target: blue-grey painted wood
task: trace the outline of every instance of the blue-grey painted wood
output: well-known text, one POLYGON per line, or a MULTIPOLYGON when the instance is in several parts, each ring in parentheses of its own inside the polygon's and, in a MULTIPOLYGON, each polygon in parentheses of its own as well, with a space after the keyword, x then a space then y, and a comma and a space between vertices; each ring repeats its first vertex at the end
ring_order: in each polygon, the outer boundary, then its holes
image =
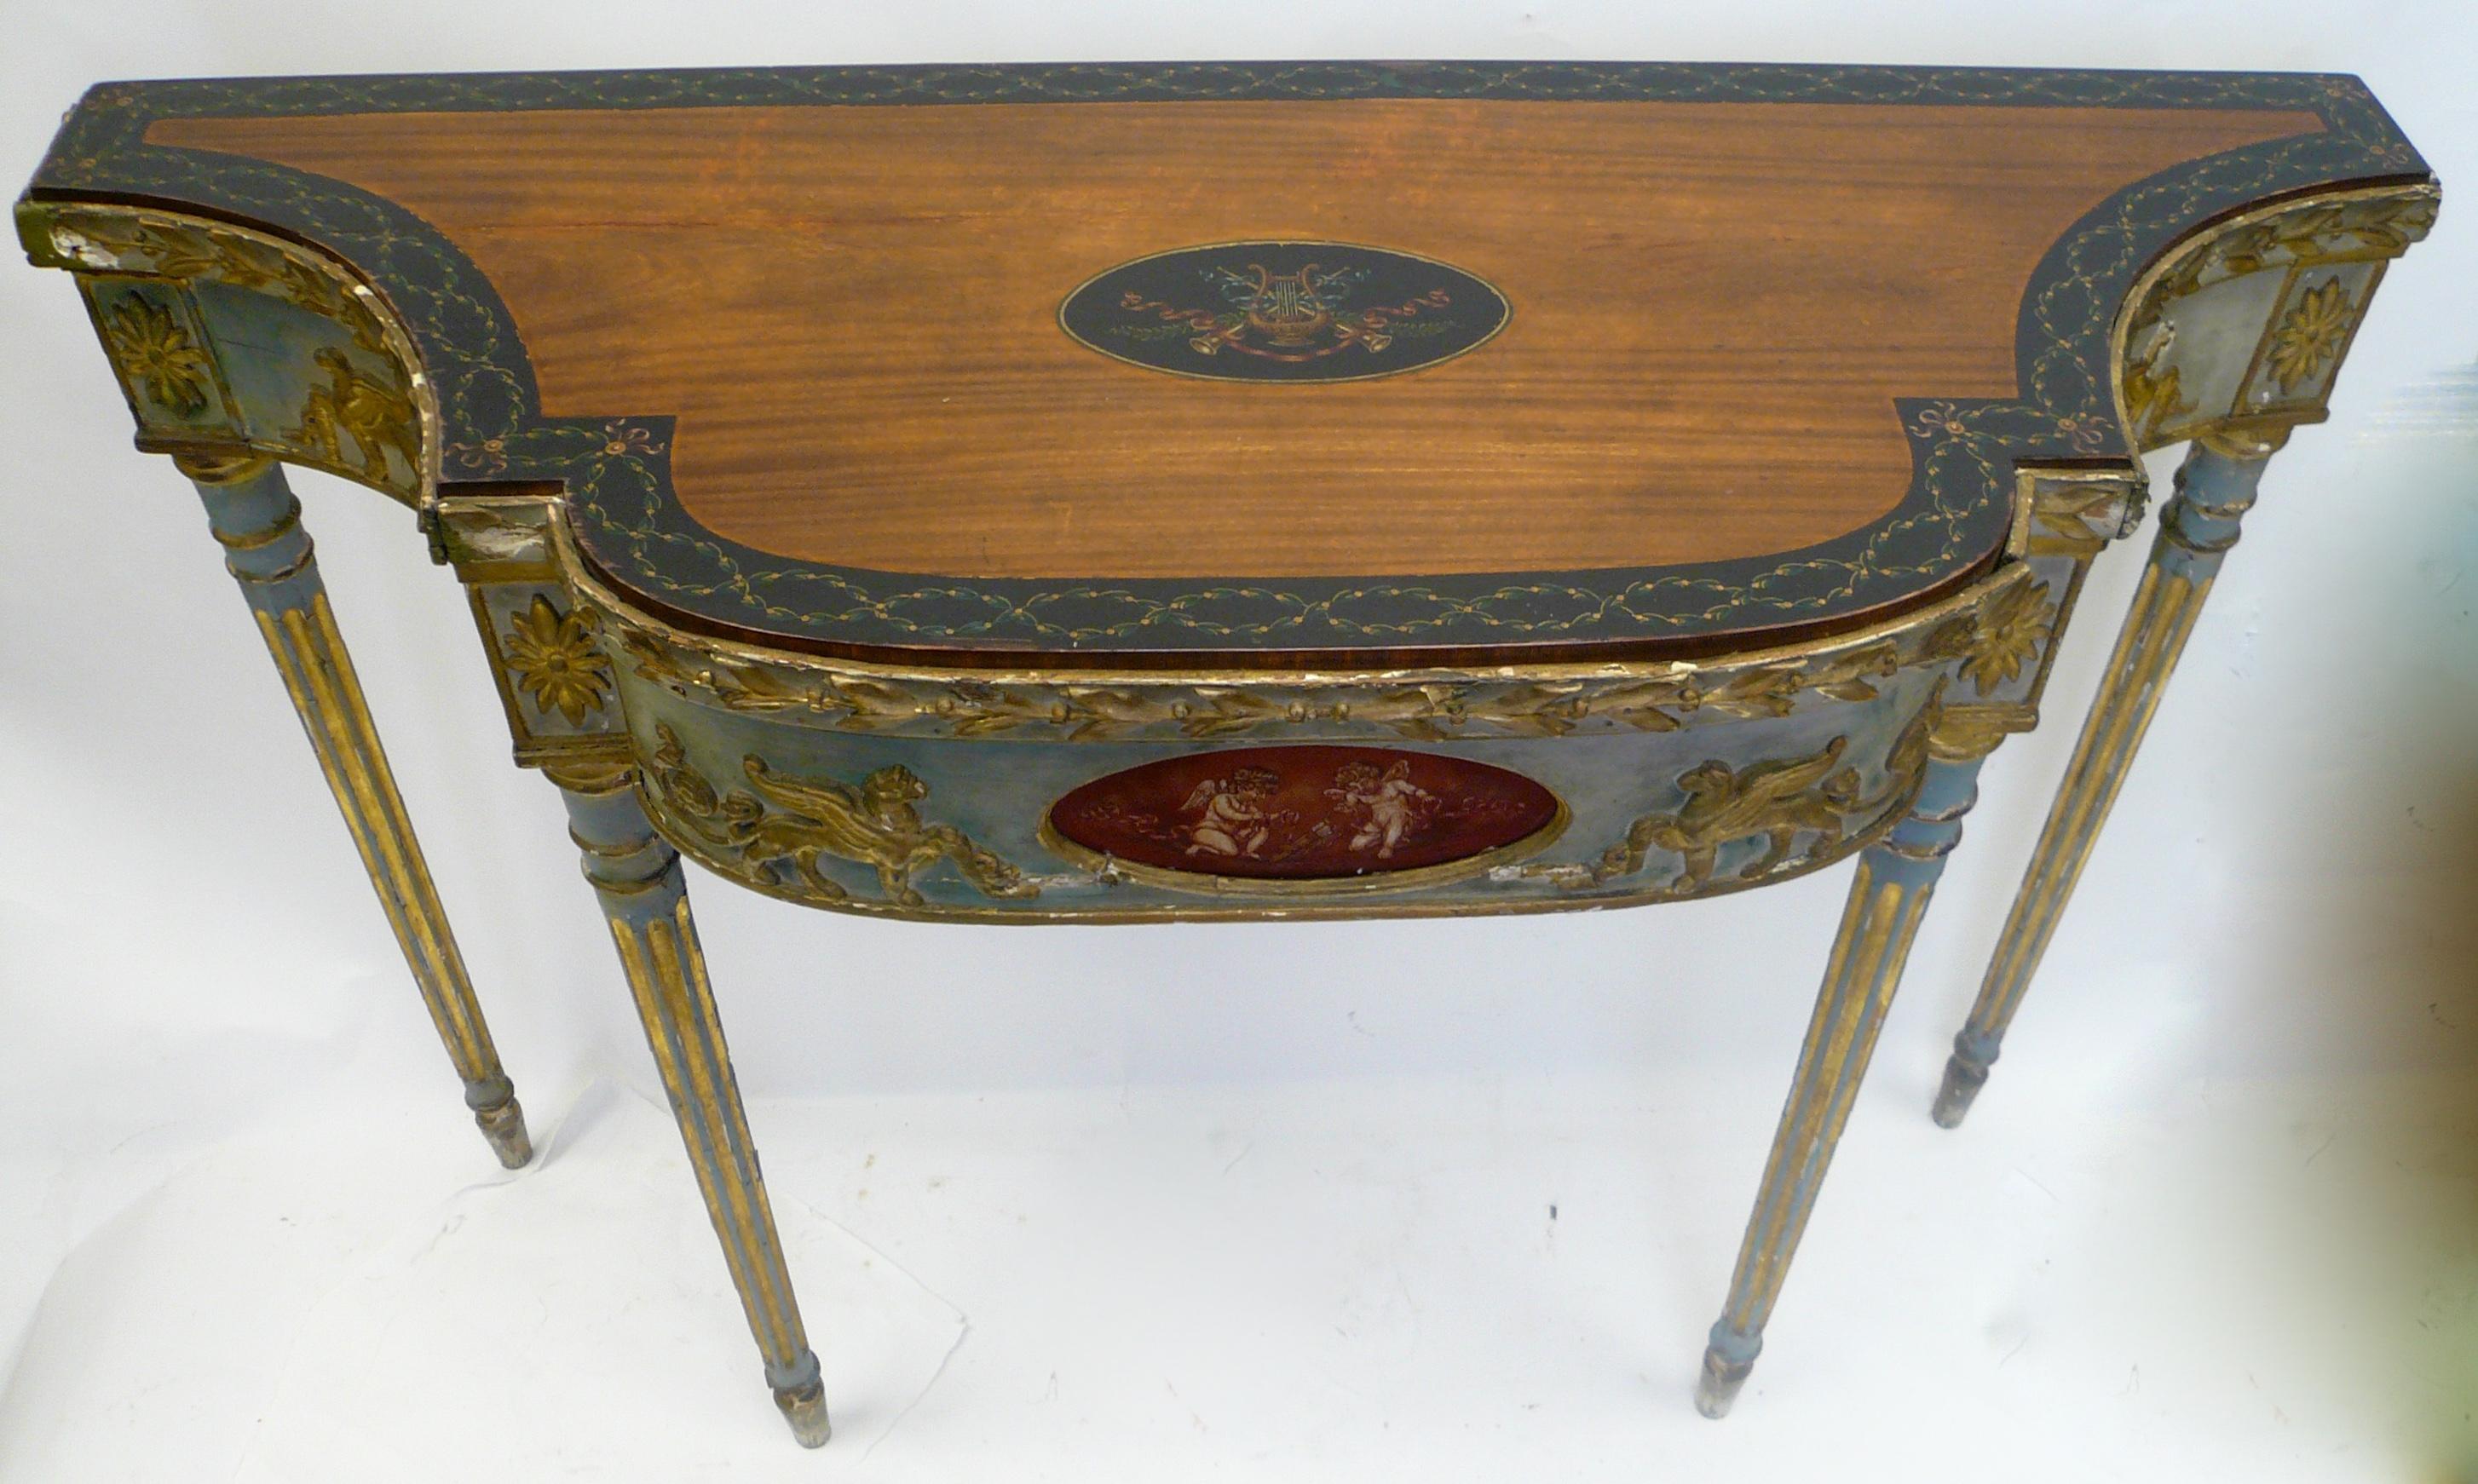
POLYGON ((277 465, 255 458, 195 458, 183 460, 206 506, 210 525, 261 629, 465 1092, 465 1100, 500 1161, 512 1170, 528 1162, 532 1149, 520 1107, 501 1065, 331 611, 295 499, 277 465))
POLYGON ((794 1295, 690 911, 677 854, 651 827, 631 790, 623 785, 603 792, 562 790, 588 879, 596 890, 675 1117, 778 1404, 801 1445, 814 1447, 827 1442, 829 1428, 819 1362, 809 1344, 794 1295))
MULTIPOLYGON (((765 717, 717 710, 643 680, 623 660, 614 667, 651 812, 667 835, 705 865, 755 888, 835 909, 1027 920, 1201 914, 1235 905, 1201 879, 1193 889, 1130 878, 1059 854, 1041 827, 1051 803, 1080 786, 1148 762, 1216 750, 1210 742, 1007 742, 874 735, 822 727, 796 708, 765 717), (911 879, 918 902, 892 901, 863 849, 865 828, 822 832, 751 789, 750 759, 770 776, 848 791, 883 769, 905 768, 923 791, 910 804, 923 825, 948 825, 1017 869, 1035 891, 997 895, 949 864, 931 865, 911 879), (795 833, 834 841, 813 863, 831 890, 812 885, 766 847, 795 833)), ((1535 855, 1467 875, 1402 890, 1371 891, 1367 879, 1347 878, 1277 900, 1252 899, 1258 914, 1528 910, 1652 899, 1775 879, 1846 856, 1897 815, 1919 780, 1920 734, 1946 667, 1921 667, 1878 680, 1872 700, 1806 699, 1788 714, 1682 731, 1625 731, 1562 737, 1387 742, 1396 751, 1433 752, 1510 769, 1548 788, 1571 812, 1564 832, 1535 855), (1678 818, 1721 767, 1734 780, 1764 765, 1819 759, 1830 749, 1834 760, 1787 810, 1815 824, 1794 830, 1783 860, 1761 829, 1719 834, 1709 887, 1687 882, 1681 851, 1655 845, 1632 869, 1608 870, 1606 861, 1646 818, 1678 818)))
POLYGON ((1710 1331, 1697 1391, 1698 1410, 1714 1419, 1726 1415, 1759 1353, 1766 1325, 1863 1076, 1916 930, 1975 797, 1981 761, 1932 764, 1914 805, 1887 837, 1862 854, 1788 1099, 1784 1106, 1722 1316, 1710 1331))
POLYGON ((1981 1091, 2072 893, 2210 590, 2254 500, 2268 457, 2279 443, 2221 440, 2194 445, 2177 473, 2177 492, 2164 507, 2146 570, 2004 929, 1974 1006, 1956 1040, 1931 1116, 1941 1127, 1959 1127, 1981 1091))

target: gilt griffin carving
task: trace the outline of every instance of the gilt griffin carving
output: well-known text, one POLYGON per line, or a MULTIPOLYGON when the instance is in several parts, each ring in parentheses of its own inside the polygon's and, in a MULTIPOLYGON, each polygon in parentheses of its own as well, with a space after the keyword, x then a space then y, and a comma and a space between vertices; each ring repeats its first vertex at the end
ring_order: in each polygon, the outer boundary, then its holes
POLYGON ((906 908, 924 904, 914 878, 942 859, 951 861, 966 881, 989 896, 1010 898, 1036 896, 1040 889, 1010 863, 982 848, 951 825, 924 823, 914 806, 930 792, 918 776, 900 765, 878 768, 856 786, 830 779, 799 780, 775 771, 754 754, 742 763, 753 791, 721 793, 689 765, 681 741, 668 725, 656 724, 658 745, 646 773, 646 783, 668 814, 711 844, 737 857, 749 874, 777 885, 796 885, 826 901, 848 899, 845 887, 818 869, 821 857, 833 857, 872 867, 886 900, 906 908))

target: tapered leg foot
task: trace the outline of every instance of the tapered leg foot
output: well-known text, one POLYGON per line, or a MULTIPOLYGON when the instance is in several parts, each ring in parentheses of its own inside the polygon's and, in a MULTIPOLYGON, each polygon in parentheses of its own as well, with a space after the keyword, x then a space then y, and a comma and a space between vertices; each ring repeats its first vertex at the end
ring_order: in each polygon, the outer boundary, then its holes
POLYGON ((787 1421, 796 1439, 803 1447, 821 1447, 829 1441, 831 1431, 822 1381, 812 1380, 805 1387, 774 1390, 774 1399, 787 1421))
POLYGON ((1718 1332, 1714 1340, 1706 1349, 1695 1394, 1695 1404, 1701 1416, 1717 1421, 1727 1417, 1752 1371, 1756 1355, 1760 1348, 1760 1340, 1718 1332))
POLYGON ((1983 1041, 1966 1031, 1956 1038, 1954 1053, 1949 1057, 1940 1088, 1932 1110, 1933 1120, 1943 1129, 1959 1128, 1982 1088, 1985 1085, 1997 1051, 1994 1044, 1983 1041))
POLYGON ((1950 1130, 1960 1126, 1981 1088, 1985 1086, 1988 1074, 1986 1069, 1970 1069, 1958 1059, 1949 1058, 1940 1089, 1932 1109, 1932 1119, 1940 1127, 1950 1130))
POLYGON ((512 1094, 500 1101, 474 1109, 474 1121, 503 1167, 510 1170, 521 1169, 531 1161, 533 1150, 521 1106, 512 1094))

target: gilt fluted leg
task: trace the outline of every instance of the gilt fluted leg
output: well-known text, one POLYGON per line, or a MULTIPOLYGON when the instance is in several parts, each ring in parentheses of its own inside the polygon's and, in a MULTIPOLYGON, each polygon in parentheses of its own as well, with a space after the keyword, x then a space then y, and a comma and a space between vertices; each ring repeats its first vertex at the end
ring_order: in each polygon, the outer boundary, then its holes
POLYGON ((294 499, 278 465, 262 456, 201 452, 175 459, 203 497, 213 534, 226 550, 226 566, 242 589, 456 1072, 477 1124, 504 1167, 520 1168, 532 1154, 522 1112, 497 1055, 333 616, 294 499))
POLYGON ((1714 1420, 1726 1416, 1761 1349, 1764 1330, 1855 1099, 1922 916, 1973 801, 1982 760, 1932 763, 1910 812, 1884 839, 1862 853, 1738 1258, 1723 1314, 1711 1329, 1695 1396, 1699 1411, 1714 1420))
POLYGON ((2162 511, 2160 530, 2135 598, 1971 1012, 1955 1044, 1933 1112, 1935 1123, 1950 1129, 1961 1123, 1998 1056, 2001 1043, 2047 947, 2226 554, 2238 539, 2240 519, 2253 503, 2265 462, 2279 442, 2212 437, 2192 446, 2177 476, 2177 492, 2162 511))
POLYGON ((563 786, 573 838, 583 852, 585 874, 596 889, 671 1107, 777 1403, 801 1445, 815 1448, 828 1441, 829 1427, 820 1369, 796 1306, 686 895, 677 855, 653 830, 623 776, 597 792, 563 786))

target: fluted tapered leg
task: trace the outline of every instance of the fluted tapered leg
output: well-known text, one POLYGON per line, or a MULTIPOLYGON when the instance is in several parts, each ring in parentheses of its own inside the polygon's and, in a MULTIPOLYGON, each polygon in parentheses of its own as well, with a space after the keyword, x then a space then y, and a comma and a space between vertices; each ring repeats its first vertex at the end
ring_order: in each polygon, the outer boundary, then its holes
POLYGON ((2240 519, 2253 503, 2265 462, 2279 443, 2217 439, 2194 445, 2177 475, 2177 492, 2162 511, 2160 531, 2132 606, 1971 1012, 1956 1042, 1932 1115, 1940 1126, 1960 1124, 1982 1087, 2105 821, 2226 554, 2238 539, 2240 519))
POLYGON ((1913 809, 1885 839, 1862 853, 1723 1310, 1711 1331, 1697 1389, 1697 1407, 1707 1418, 1725 1417, 1759 1354, 1767 1323, 1863 1076, 1913 939, 1947 855, 1960 838, 1962 817, 1973 803, 1980 760, 1932 763, 1913 809))
POLYGON ((585 873, 597 891, 654 1057, 775 1397, 799 1443, 812 1448, 827 1442, 829 1427, 818 1359, 808 1344, 792 1288, 692 918, 676 853, 655 833, 624 779, 600 792, 563 788, 573 837, 584 853, 585 873))
POLYGON ((226 566, 241 586, 456 1072, 476 1123, 504 1166, 521 1168, 532 1155, 522 1112, 500 1063, 328 603, 295 501, 278 465, 261 456, 197 453, 175 460, 204 499, 213 533, 226 550, 226 566))

